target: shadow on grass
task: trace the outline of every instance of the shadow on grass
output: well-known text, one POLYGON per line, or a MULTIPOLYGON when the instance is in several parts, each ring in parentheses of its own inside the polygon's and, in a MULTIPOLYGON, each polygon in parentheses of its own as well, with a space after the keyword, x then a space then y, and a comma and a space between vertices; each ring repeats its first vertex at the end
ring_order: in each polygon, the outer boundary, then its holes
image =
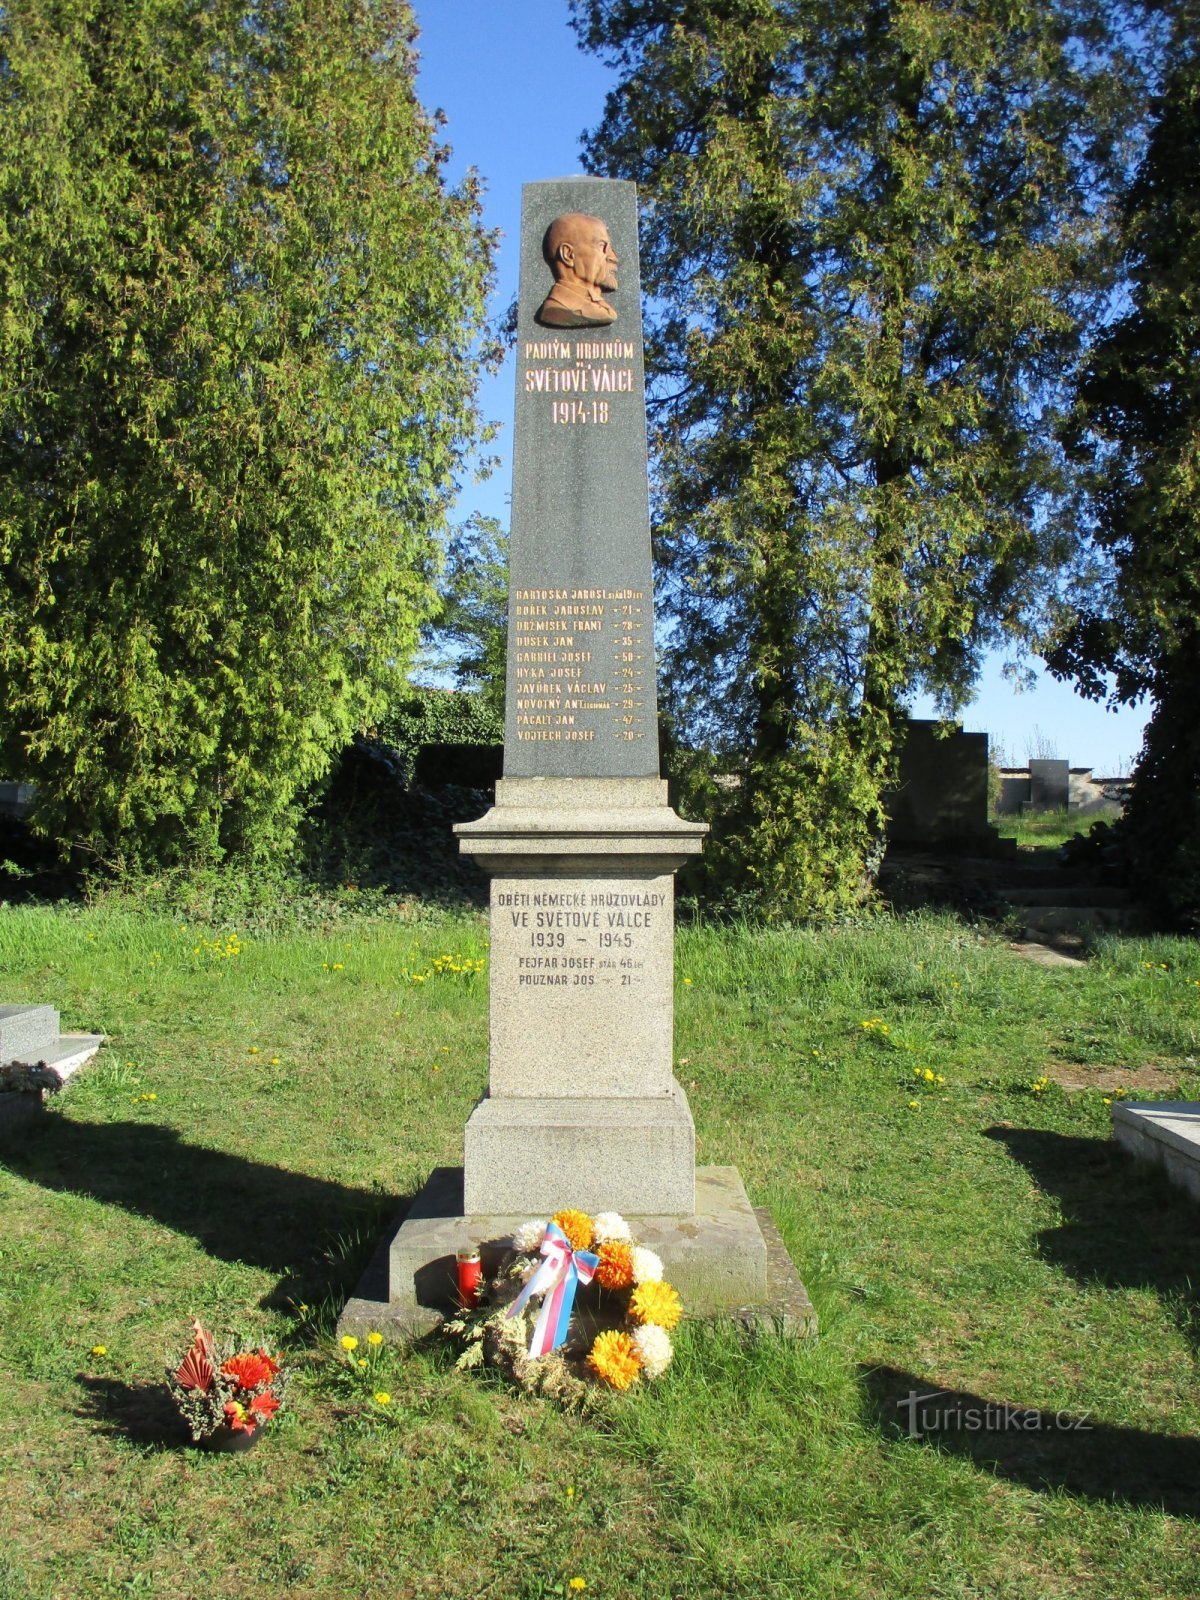
POLYGON ((165 1384, 129 1384, 113 1378, 80 1373, 75 1380, 84 1395, 77 1414, 95 1421, 99 1433, 126 1438, 136 1444, 164 1449, 178 1449, 191 1443, 191 1435, 165 1384))
POLYGON ((1035 1235, 1039 1255, 1080 1282, 1119 1288, 1149 1288, 1155 1291, 1195 1350, 1200 1350, 1200 1232, 1195 1204, 1153 1168, 1139 1165, 1113 1141, 1033 1129, 993 1127, 985 1135, 1005 1145, 1011 1155, 1024 1166, 1042 1190, 1059 1198, 1065 1222, 1035 1235))
POLYGON ((875 1420, 883 1435, 966 1458, 1000 1477, 1040 1492, 1061 1490, 1076 1496, 1162 1510, 1177 1516, 1200 1519, 1200 1438, 1168 1435, 1098 1423, 1087 1416, 1021 1408, 965 1391, 929 1389, 928 1379, 892 1367, 862 1368, 860 1374, 875 1420))
POLYGON ((8 1169, 50 1190, 79 1194, 158 1222, 197 1241, 211 1256, 280 1274, 278 1286, 260 1303, 266 1308, 284 1309, 295 1302, 320 1303, 348 1294, 389 1221, 406 1211, 412 1197, 358 1189, 182 1141, 173 1129, 153 1124, 125 1122, 91 1124, 53 1115, 24 1146, 4 1152, 8 1169))

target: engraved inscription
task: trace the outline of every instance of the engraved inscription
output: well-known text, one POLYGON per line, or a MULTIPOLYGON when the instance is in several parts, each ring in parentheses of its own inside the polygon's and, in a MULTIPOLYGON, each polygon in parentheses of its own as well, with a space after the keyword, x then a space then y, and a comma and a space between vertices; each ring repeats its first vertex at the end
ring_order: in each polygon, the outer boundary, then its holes
POLYGON ((504 920, 506 930, 501 943, 513 962, 509 979, 517 988, 637 990, 644 985, 648 941, 666 912, 667 895, 657 890, 586 889, 530 892, 497 892, 495 899, 496 915, 504 920))
POLYGON ((634 342, 617 340, 567 342, 562 340, 525 341, 520 382, 525 394, 546 396, 551 424, 565 426, 605 426, 613 417, 616 397, 637 394, 634 342))
POLYGON ((515 591, 512 634, 515 680, 515 727, 518 742, 593 742, 607 731, 618 741, 632 743, 648 738, 647 685, 653 659, 648 627, 653 613, 644 590, 629 588, 519 588, 515 591))

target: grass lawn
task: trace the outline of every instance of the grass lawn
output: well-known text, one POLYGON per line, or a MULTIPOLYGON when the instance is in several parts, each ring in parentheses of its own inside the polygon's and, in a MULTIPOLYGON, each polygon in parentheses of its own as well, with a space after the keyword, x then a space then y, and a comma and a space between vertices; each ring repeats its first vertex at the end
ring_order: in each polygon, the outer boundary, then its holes
POLYGON ((459 1159, 463 1122, 486 1082, 486 975, 435 969, 435 957, 486 958, 486 923, 475 915, 376 915, 281 933, 183 924, 121 907, 0 909, 0 999, 57 1004, 68 1027, 104 1030, 112 1041, 31 1138, 2 1152, 0 1194, 0 1600, 98 1600, 104 1596, 535 1597, 576 1593, 609 1597, 1007 1597, 1188 1597, 1200 1594, 1199 1212, 1113 1150, 1105 1098, 1124 1090, 1200 1097, 1200 949, 1193 941, 1102 940, 1086 968, 1045 970, 953 919, 882 920, 826 932, 680 930, 677 953, 677 1069, 695 1113, 702 1162, 737 1164, 755 1203, 769 1205, 819 1309, 821 1336, 800 1342, 685 1326, 669 1377, 640 1395, 605 1397, 583 1418, 454 1371, 442 1346, 346 1358, 331 1334, 337 1310, 379 1230, 435 1165, 459 1159), (161 1368, 186 1344, 190 1314, 287 1352, 294 1376, 289 1405, 250 1455, 213 1457, 168 1441, 161 1368), (959 1426, 907 1437, 905 1395, 953 1390, 959 1426), (1006 1427, 969 1427, 986 1406, 1027 1408, 1006 1427))
POLYGON ((1112 823, 1122 815, 1122 807, 1115 805, 1083 814, 1069 812, 1064 809, 1015 815, 992 816, 990 820, 996 827, 1000 837, 1015 839, 1022 849, 1038 849, 1049 851, 1089 832, 1094 823, 1100 821, 1112 823))

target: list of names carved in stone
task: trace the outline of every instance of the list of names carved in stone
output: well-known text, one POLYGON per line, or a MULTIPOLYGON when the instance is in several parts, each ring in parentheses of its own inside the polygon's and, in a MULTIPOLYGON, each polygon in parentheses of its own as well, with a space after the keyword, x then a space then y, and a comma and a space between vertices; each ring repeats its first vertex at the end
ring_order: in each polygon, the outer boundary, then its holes
POLYGON ((607 736, 617 742, 636 743, 649 735, 647 675, 652 668, 651 601, 641 588, 517 588, 513 617, 516 696, 515 719, 517 741, 524 743, 590 743, 607 736))

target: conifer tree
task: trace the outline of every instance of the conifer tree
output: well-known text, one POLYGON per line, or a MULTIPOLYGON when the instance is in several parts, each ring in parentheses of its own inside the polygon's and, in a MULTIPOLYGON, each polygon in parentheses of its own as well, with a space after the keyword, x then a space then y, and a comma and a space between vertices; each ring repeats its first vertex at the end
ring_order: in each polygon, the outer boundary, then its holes
POLYGON ((643 197, 643 275, 652 300, 657 544, 674 631, 663 683, 675 727, 740 748, 748 765, 742 804, 714 863, 776 915, 813 914, 847 905, 859 894, 881 821, 880 803, 909 696, 926 688, 954 708, 1000 630, 1026 628, 1062 550, 1051 511, 1063 466, 1052 425, 1068 391, 1082 332, 1103 282, 1103 239, 1117 139, 1137 97, 1110 6, 1088 0, 1018 6, 1003 0, 624 0, 572 0, 580 38, 621 73, 585 152, 594 171, 638 180, 643 197))
POLYGON ((1148 149, 1127 203, 1124 230, 1132 305, 1093 352, 1081 383, 1076 443, 1096 461, 1096 538, 1110 569, 1107 602, 1077 615, 1050 660, 1059 675, 1074 675, 1084 694, 1101 699, 1113 674, 1113 698, 1132 704, 1144 698, 1152 708, 1124 825, 1140 890, 1168 922, 1200 929, 1200 212, 1197 207, 1197 175, 1200 171, 1200 6, 1193 0, 1175 0, 1166 81, 1158 99, 1148 149))
POLYGON ((448 189, 434 127, 414 97, 415 27, 407 0, 207 0, 15 0, 0 10, 0 772, 37 782, 37 823, 47 834, 105 857, 156 863, 278 850, 289 838, 299 797, 400 682, 435 597, 437 542, 457 470, 475 432, 474 357, 491 262, 472 183, 448 189))

